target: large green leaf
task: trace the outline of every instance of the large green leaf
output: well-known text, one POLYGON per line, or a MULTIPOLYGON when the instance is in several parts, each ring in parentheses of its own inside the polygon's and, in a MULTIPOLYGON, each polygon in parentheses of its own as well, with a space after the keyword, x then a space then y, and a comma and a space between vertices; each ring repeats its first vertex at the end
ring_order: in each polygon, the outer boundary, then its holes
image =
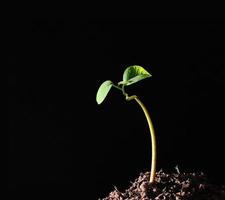
POLYGON ((112 81, 108 80, 104 82, 100 85, 100 86, 97 92, 96 99, 97 103, 100 104, 103 102, 107 95, 113 85, 112 81))
POLYGON ((146 78, 151 77, 151 74, 142 67, 137 65, 133 65, 135 66, 131 66, 127 68, 124 72, 123 77, 123 81, 119 82, 119 84, 128 85, 130 85, 146 78))

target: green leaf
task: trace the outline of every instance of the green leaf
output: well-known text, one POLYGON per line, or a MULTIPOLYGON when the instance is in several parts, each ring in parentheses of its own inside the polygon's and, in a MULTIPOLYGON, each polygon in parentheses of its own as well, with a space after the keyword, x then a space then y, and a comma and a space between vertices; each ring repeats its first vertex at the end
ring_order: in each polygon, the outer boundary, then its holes
POLYGON ((151 74, 142 67, 137 65, 133 65, 135 66, 131 66, 127 68, 124 72, 123 77, 123 81, 119 82, 119 86, 121 84, 126 85, 130 85, 146 78, 151 77, 151 74))
POLYGON ((97 103, 100 104, 103 102, 107 95, 113 85, 112 81, 108 80, 104 82, 103 82, 99 88, 97 92, 96 99, 97 103))

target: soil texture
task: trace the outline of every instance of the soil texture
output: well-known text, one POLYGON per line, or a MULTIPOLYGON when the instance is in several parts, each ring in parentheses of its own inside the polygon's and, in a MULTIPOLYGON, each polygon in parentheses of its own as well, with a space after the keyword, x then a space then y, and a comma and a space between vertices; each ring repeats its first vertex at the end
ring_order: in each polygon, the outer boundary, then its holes
POLYGON ((149 178, 150 174, 149 172, 141 173, 139 177, 133 182, 131 182, 131 186, 125 192, 121 192, 115 187, 114 191, 110 192, 109 196, 98 200, 225 200, 225 185, 218 185, 210 183, 210 182, 204 173, 179 173, 179 170, 177 170, 177 173, 172 173, 168 174, 161 170, 156 173, 155 182, 153 183, 149 183, 149 178))

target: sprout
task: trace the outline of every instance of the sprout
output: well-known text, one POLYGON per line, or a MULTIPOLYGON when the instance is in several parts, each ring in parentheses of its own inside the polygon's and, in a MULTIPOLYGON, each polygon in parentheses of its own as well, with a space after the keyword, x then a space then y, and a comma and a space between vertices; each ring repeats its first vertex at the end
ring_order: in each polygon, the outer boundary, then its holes
POLYGON ((147 120, 151 136, 152 152, 151 169, 150 178, 149 182, 151 183, 154 182, 156 171, 156 141, 154 129, 150 116, 145 106, 136 95, 129 96, 125 91, 125 87, 126 87, 142 80, 151 77, 151 74, 146 70, 143 67, 136 65, 128 67, 124 72, 123 75, 123 80, 121 81, 116 85, 110 80, 107 80, 102 83, 97 91, 96 100, 98 104, 101 104, 104 100, 112 87, 116 88, 116 89, 120 90, 125 97, 127 101, 130 101, 134 99, 139 104, 143 111, 147 120))

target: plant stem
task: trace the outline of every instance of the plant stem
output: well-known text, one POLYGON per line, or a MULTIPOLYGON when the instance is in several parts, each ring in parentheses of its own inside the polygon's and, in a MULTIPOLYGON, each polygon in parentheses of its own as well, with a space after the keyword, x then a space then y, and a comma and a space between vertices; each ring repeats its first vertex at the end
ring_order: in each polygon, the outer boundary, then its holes
POLYGON ((132 95, 132 96, 125 98, 129 101, 133 99, 137 100, 136 101, 141 107, 144 113, 147 120, 150 132, 151 137, 152 151, 152 155, 151 166, 150 181, 148 182, 152 183, 154 182, 156 171, 156 140, 155 133, 152 121, 150 117, 149 113, 146 108, 144 104, 140 101, 136 95, 132 95))
POLYGON ((113 84, 112 86, 115 87, 115 88, 120 90, 123 91, 121 87, 120 89, 120 87, 113 84))

